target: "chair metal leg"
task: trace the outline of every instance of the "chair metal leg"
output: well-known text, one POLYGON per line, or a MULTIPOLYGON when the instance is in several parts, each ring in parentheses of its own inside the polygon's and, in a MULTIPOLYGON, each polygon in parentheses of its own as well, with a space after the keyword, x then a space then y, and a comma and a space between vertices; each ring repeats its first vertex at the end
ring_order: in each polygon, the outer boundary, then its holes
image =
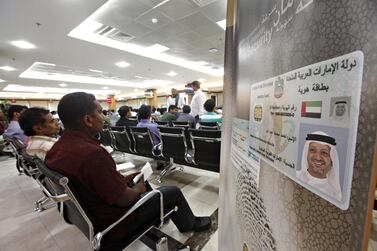
POLYGON ((54 207, 56 204, 49 199, 49 198, 44 196, 42 198, 35 202, 34 211, 39 212, 41 212, 50 208, 54 207))
POLYGON ((162 237, 156 244, 156 251, 168 251, 168 241, 166 237, 162 237))
POLYGON ((157 182, 160 183, 161 183, 162 178, 170 172, 175 169, 173 161, 173 158, 170 158, 169 164, 161 171, 157 178, 157 182))

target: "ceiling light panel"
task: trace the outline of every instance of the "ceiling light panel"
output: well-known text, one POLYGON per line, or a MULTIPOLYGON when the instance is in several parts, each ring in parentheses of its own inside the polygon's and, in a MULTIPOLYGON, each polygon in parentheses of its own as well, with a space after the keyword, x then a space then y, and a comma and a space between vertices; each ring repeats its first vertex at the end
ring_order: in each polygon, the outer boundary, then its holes
POLYGON ((12 71, 17 70, 15 68, 8 66, 1 66, 0 69, 6 71, 12 71))
POLYGON ((226 19, 216 22, 224 31, 226 28, 226 19))
POLYGON ((177 73, 173 71, 170 71, 170 72, 165 75, 167 75, 172 77, 177 75, 177 73))
POLYGON ((1 79, 0 78, 0 82, 5 82, 5 80, 1 79))
MULTIPOLYGON (((147 88, 154 86, 154 82, 142 81, 134 81, 130 82, 129 80, 119 76, 105 72, 103 72, 100 74, 87 70, 80 70, 65 66, 49 64, 50 63, 35 62, 25 71, 18 76, 21 78, 39 79, 60 81, 81 83, 102 85, 111 86, 132 87, 139 86, 147 88)), ((161 82, 165 82, 169 83, 171 81, 161 80, 161 82)))
POLYGON ((32 49, 36 47, 35 45, 23 40, 18 40, 16 41, 12 41, 11 44, 19 48, 24 49, 32 49))
POLYGON ((126 67, 130 66, 130 64, 124 61, 119 61, 121 62, 117 62, 115 65, 122 68, 126 68, 126 67))

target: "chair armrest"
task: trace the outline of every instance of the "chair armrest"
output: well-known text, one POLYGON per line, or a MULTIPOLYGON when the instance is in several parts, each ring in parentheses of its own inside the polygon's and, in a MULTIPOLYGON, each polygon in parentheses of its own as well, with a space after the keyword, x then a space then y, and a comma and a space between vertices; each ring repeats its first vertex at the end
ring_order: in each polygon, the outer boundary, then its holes
POLYGON ((39 185, 41 187, 43 191, 47 196, 49 198, 55 202, 63 202, 71 199, 69 197, 67 194, 53 195, 49 192, 41 182, 40 180, 36 179, 35 179, 39 185))
POLYGON ((101 240, 103 236, 116 226, 127 217, 150 199, 156 194, 160 194, 160 216, 161 224, 162 224, 164 217, 163 196, 163 194, 158 190, 152 190, 145 195, 134 204, 122 217, 113 223, 111 225, 101 232, 99 232, 94 236, 93 243, 92 243, 95 250, 99 249, 101 245, 101 240))

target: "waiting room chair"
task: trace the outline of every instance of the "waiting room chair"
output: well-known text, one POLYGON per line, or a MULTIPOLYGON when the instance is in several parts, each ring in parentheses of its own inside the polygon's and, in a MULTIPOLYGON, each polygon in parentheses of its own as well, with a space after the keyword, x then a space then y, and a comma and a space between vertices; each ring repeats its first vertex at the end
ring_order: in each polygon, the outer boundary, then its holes
POLYGON ((10 145, 13 150, 14 155, 16 158, 16 167, 19 174, 20 175, 24 173, 24 171, 22 167, 22 149, 26 148, 25 144, 18 139, 14 137, 6 136, 8 135, 3 135, 4 140, 10 145))
POLYGON ((220 160, 221 136, 221 131, 217 130, 207 130, 193 129, 189 129, 190 135, 191 140, 193 148, 193 153, 192 155, 193 159, 193 163, 203 169, 209 170, 210 171, 219 172, 220 160))
POLYGON ((173 166, 173 162, 183 164, 191 163, 191 159, 188 155, 188 150, 186 138, 185 133, 185 128, 181 127, 160 127, 159 125, 158 129, 160 133, 161 137, 161 153, 164 158, 169 158, 172 165, 167 166, 162 170, 157 178, 157 181, 160 182, 163 177, 169 172, 175 169, 173 166))
POLYGON ((116 150, 122 152, 131 153, 131 154, 135 153, 134 150, 134 141, 132 137, 130 135, 129 128, 125 127, 111 127, 111 132, 114 137, 115 143, 114 142, 115 148, 116 150))
POLYGON ((158 157, 161 155, 160 146, 161 145, 154 146, 153 143, 152 136, 148 128, 138 127, 129 127, 130 131, 130 133, 135 143, 134 148, 134 152, 144 156, 154 157, 158 157))
MULTIPOLYGON (((166 237, 161 238, 153 242, 153 238, 149 237, 151 233, 151 230, 157 230, 161 235, 162 233, 155 228, 162 226, 165 217, 177 210, 177 207, 165 214, 163 204, 163 194, 158 190, 153 190, 147 193, 142 197, 130 208, 126 212, 123 216, 110 225, 105 229, 99 229, 90 212, 80 197, 80 193, 75 188, 74 184, 66 177, 57 172, 51 170, 40 160, 36 158, 36 164, 40 170, 54 187, 54 192, 50 194, 50 189, 45 188, 45 191, 51 199, 58 203, 62 203, 64 209, 60 211, 67 223, 73 224, 78 227, 89 240, 91 250, 122 250, 127 247, 140 238, 145 243, 150 245, 151 239, 155 246, 149 247, 155 250, 167 250, 168 243, 166 237), (103 243, 102 238, 121 222, 127 218, 141 206, 155 195, 160 197, 160 216, 126 239, 117 242, 107 243, 103 243)), ((190 250, 182 244, 178 250, 190 250)))
POLYGON ((22 149, 23 165, 24 172, 27 173, 38 183, 42 190, 42 193, 45 195, 34 203, 34 211, 41 212, 47 209, 49 209, 56 206, 56 203, 49 199, 48 195, 44 193, 44 189, 42 189, 42 183, 44 187, 45 185, 46 187, 45 180, 45 175, 40 171, 35 162, 35 159, 38 157, 31 156, 26 153, 26 149, 22 149))
POLYGON ((199 121, 199 125, 198 129, 211 130, 218 130, 220 129, 218 123, 216 122, 205 122, 199 121))
POLYGON ((112 135, 110 127, 105 126, 99 134, 99 139, 102 145, 107 146, 111 146, 109 147, 115 148, 115 140, 113 134, 112 135))
POLYGON ((160 126, 170 126, 170 123, 167 121, 155 121, 155 123, 156 123, 160 126))

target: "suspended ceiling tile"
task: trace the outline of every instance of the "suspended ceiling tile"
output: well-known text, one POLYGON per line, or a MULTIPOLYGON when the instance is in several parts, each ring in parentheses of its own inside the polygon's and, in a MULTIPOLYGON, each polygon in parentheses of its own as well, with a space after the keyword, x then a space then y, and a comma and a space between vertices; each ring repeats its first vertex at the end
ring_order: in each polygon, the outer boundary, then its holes
POLYGON ((136 0, 139 1, 146 5, 150 7, 154 7, 163 2, 165 0, 136 0))
POLYGON ((172 0, 158 7, 157 9, 173 20, 177 20, 185 17, 199 10, 199 8, 194 4, 190 1, 186 0, 172 0))
POLYGON ((138 17, 135 21, 136 21, 144 25, 153 30, 156 30, 172 22, 173 21, 160 12, 156 10, 152 10, 138 17), (153 23, 152 20, 154 18, 158 19, 157 23, 153 23))
POLYGON ((214 35, 220 32, 224 32, 225 31, 216 24, 212 23, 206 23, 206 24, 199 26, 197 26, 194 30, 205 37, 214 35))
POLYGON ((153 30, 142 24, 133 21, 126 26, 121 28, 122 31, 135 37, 141 37, 151 32, 153 30))
POLYGON ((187 28, 184 26, 176 22, 172 23, 168 23, 170 24, 164 26, 158 30, 159 33, 166 38, 172 37, 173 38, 178 35, 187 31, 187 28))
POLYGON ((190 31, 183 33, 176 36, 177 39, 185 42, 186 43, 191 43, 199 40, 202 39, 202 36, 197 33, 193 31, 190 31))
POLYGON ((216 22, 220 21, 226 18, 226 9, 227 1, 225 0, 219 0, 206 6, 202 8, 201 7, 201 12, 204 14, 213 21, 216 22))
POLYGON ((209 36, 205 39, 209 41, 211 42, 211 43, 215 45, 215 47, 224 47, 225 45, 225 31, 223 32, 221 32, 211 36, 209 36))

